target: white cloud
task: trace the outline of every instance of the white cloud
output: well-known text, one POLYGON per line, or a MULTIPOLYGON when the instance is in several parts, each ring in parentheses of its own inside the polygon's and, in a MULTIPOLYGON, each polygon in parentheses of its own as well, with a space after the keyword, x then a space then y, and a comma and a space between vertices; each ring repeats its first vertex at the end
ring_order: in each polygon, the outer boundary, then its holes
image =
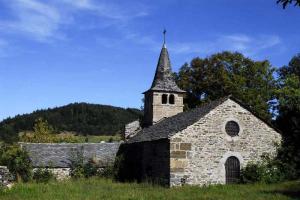
POLYGON ((91 2, 90 0, 61 0, 61 2, 67 3, 75 7, 82 9, 93 9, 94 7, 91 2))
POLYGON ((82 0, 60 0, 60 2, 62 2, 77 9, 82 10, 86 10, 91 11, 100 16, 120 21, 125 21, 138 17, 145 16, 148 14, 144 9, 140 9, 138 5, 136 8, 131 8, 130 6, 126 7, 122 7, 116 4, 110 3, 103 1, 82 0))
POLYGON ((61 21, 61 16, 57 9, 52 6, 48 5, 44 3, 41 3, 35 0, 12 0, 10 4, 11 9, 16 19, 9 21, 0 21, 0 30, 5 31, 18 33, 24 33, 28 35, 33 37, 38 40, 43 40, 50 37, 54 36, 58 29, 61 21))
POLYGON ((34 0, 10 0, 8 4, 11 12, 14 18, 10 20, 0 20, 0 31, 8 33, 23 34, 39 41, 48 41, 54 38, 64 38, 64 32, 62 29, 65 25, 72 24, 76 24, 75 16, 85 12, 94 15, 102 20, 103 27, 117 25, 119 26, 124 25, 132 19, 138 17, 148 14, 142 9, 140 12, 138 8, 125 8, 113 3, 107 3, 103 1, 81 0, 54 0, 50 1, 34 0))
POLYGON ((280 38, 275 35, 267 35, 251 36, 243 34, 234 34, 232 35, 224 35, 218 36, 210 42, 202 41, 204 42, 196 42, 180 43, 170 44, 169 48, 173 53, 182 54, 188 54, 193 53, 206 54, 206 55, 227 50, 232 51, 237 51, 249 56, 257 55, 257 54, 266 49, 268 49, 280 44, 281 42, 280 38))

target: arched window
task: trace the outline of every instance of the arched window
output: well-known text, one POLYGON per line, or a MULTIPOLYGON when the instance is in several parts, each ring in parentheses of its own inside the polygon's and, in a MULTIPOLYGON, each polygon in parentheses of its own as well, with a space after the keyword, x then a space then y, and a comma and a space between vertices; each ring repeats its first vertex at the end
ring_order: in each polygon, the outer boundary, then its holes
POLYGON ((175 97, 172 93, 169 97, 169 104, 175 104, 175 97))
POLYGON ((240 163, 238 159, 239 158, 233 157, 235 156, 231 156, 226 160, 225 164, 226 176, 226 184, 238 183, 240 179, 240 163))
POLYGON ((167 94, 163 94, 162 97, 162 104, 167 104, 167 96, 168 98, 167 94))

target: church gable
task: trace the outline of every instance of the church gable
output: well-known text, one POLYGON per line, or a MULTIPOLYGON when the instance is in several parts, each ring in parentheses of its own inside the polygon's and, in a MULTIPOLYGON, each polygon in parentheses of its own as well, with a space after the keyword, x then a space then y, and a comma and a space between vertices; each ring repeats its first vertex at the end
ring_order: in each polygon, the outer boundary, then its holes
POLYGON ((276 130, 249 111, 237 101, 229 97, 196 122, 184 129, 171 136, 170 141, 170 160, 171 176, 170 185, 179 185, 183 182, 190 184, 203 184, 211 183, 213 184, 224 183, 228 182, 225 171, 225 164, 229 159, 236 160, 241 167, 245 166, 250 161, 257 161, 265 153, 276 155, 276 150, 275 143, 281 143, 281 136, 276 130))

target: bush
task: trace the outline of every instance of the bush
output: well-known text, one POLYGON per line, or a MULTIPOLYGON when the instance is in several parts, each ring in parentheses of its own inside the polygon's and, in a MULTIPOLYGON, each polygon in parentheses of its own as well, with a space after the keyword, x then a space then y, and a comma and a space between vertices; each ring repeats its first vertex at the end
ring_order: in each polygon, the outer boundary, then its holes
POLYGON ((22 181, 26 182, 30 180, 32 176, 32 168, 31 161, 29 157, 27 152, 23 150, 18 146, 3 146, 1 150, 1 164, 7 166, 7 167, 11 173, 15 176, 17 181, 22 181))
POLYGON ((71 157, 69 166, 70 168, 70 173, 71 177, 76 178, 84 178, 82 177, 89 178, 89 177, 98 176, 108 178, 112 178, 114 173, 114 168, 113 166, 109 166, 101 169, 101 167, 104 164, 100 161, 96 161, 96 160, 91 158, 86 162, 84 162, 83 154, 82 150, 78 150, 72 154, 71 157))
POLYGON ((257 182, 268 183, 274 183, 282 181, 286 178, 286 169, 285 171, 284 166, 282 163, 275 159, 271 159, 268 155, 263 155, 261 161, 256 163, 249 163, 246 167, 242 169, 241 176, 241 182, 244 183, 253 183, 257 182))
POLYGON ((88 162, 83 165, 83 173, 86 178, 94 176, 96 176, 98 173, 99 166, 97 164, 93 159, 90 159, 88 162))
POLYGON ((98 176, 105 178, 114 178, 115 175, 114 170, 114 166, 108 166, 99 171, 98 176))
POLYGON ((33 176, 33 180, 34 180, 39 183, 46 183, 50 181, 50 180, 54 180, 55 178, 54 174, 48 169, 47 168, 41 169, 43 168, 39 168, 34 172, 33 176))
POLYGON ((70 169, 70 174, 72 178, 80 178, 84 177, 84 165, 83 150, 81 149, 82 150, 77 150, 74 152, 72 152, 71 156, 69 161, 70 161, 69 165, 70 169))
POLYGON ((40 118, 35 121, 34 128, 33 126, 34 131, 29 133, 25 133, 20 137, 20 141, 22 142, 39 143, 59 143, 64 142, 71 143, 75 143, 79 142, 79 139, 72 134, 56 134, 53 127, 49 125, 47 121, 42 119, 43 118, 40 118))

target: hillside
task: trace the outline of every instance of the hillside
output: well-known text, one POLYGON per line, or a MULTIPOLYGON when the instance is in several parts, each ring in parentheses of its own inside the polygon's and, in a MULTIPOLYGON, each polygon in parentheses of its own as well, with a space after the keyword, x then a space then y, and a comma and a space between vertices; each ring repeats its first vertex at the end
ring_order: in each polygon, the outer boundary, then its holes
POLYGON ((64 131, 70 131, 75 132, 82 135, 114 135, 121 132, 125 124, 138 119, 141 115, 141 111, 137 109, 133 109, 129 108, 125 109, 123 108, 104 105, 81 103, 73 103, 65 106, 40 110, 38 110, 30 114, 18 115, 16 117, 3 120, 0 124, 0 130, 7 125, 12 128, 15 133, 32 130, 34 123, 37 118, 42 118, 48 121, 50 125, 52 125, 57 132, 64 131))

